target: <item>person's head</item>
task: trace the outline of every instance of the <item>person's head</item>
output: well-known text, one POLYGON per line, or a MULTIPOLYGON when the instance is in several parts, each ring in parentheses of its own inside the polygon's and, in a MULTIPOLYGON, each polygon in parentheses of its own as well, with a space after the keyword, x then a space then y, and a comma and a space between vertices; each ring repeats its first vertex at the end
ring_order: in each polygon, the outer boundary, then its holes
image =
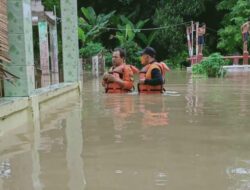
POLYGON ((199 24, 199 27, 205 27, 207 25, 203 22, 199 24))
POLYGON ((148 64, 155 59, 156 54, 156 50, 155 52, 154 48, 150 47, 146 47, 141 53, 141 63, 142 65, 146 65, 148 64))
POLYGON ((114 66, 118 66, 124 63, 125 61, 126 54, 124 50, 121 48, 115 48, 112 55, 112 62, 114 66))

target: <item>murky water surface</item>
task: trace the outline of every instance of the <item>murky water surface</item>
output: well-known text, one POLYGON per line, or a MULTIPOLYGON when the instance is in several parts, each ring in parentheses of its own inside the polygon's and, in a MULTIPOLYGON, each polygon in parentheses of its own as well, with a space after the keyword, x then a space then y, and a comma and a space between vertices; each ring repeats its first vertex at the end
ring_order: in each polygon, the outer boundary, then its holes
POLYGON ((139 95, 134 94, 120 95, 104 95, 99 79, 84 78, 82 100, 74 98, 42 113, 41 120, 38 124, 28 123, 0 137, 0 189, 7 190, 128 190, 152 190, 163 189, 178 190, 182 189, 189 190, 246 190, 250 189, 250 153, 249 149, 250 137, 250 76, 237 76, 224 79, 215 79, 193 78, 185 72, 172 72, 167 78, 167 92, 163 95, 139 95))

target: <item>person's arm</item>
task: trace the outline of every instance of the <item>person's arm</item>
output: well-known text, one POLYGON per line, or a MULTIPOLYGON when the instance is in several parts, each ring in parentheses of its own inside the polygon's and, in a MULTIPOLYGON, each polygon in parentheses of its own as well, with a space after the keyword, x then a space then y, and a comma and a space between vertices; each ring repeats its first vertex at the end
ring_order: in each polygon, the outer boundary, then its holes
POLYGON ((203 34, 204 36, 206 32, 206 25, 204 25, 204 29, 203 34))
POLYGON ((107 78, 107 81, 110 82, 115 82, 122 86, 124 85, 124 81, 122 79, 115 77, 114 76, 110 74, 107 78))
POLYGON ((104 73, 102 81, 102 86, 105 87, 107 83, 109 73, 108 75, 108 73, 104 73))
POLYGON ((159 69, 153 69, 151 72, 152 79, 145 79, 144 84, 150 85, 154 86, 163 84, 164 83, 161 73, 159 69))
POLYGON ((128 89, 128 90, 132 88, 133 87, 133 83, 130 79, 129 81, 130 77, 129 76, 125 76, 125 75, 129 75, 133 72, 130 69, 130 68, 125 67, 124 70, 123 74, 125 79, 124 80, 120 78, 116 77, 115 77, 112 75, 111 74, 108 78, 108 82, 114 82, 119 84, 121 88, 128 89))

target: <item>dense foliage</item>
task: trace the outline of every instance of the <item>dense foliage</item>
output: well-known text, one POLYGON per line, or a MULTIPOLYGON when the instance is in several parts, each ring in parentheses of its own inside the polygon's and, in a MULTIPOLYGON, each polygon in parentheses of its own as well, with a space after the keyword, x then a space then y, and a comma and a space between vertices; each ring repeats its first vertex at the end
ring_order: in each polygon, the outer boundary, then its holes
POLYGON ((82 7, 81 10, 83 16, 79 18, 79 30, 78 28, 79 36, 80 41, 81 39, 82 44, 94 41, 97 41, 99 36, 103 33, 103 28, 108 26, 110 18, 112 17, 115 12, 116 11, 113 11, 107 14, 99 14, 98 16, 92 7, 86 7, 88 8, 82 7))
POLYGON ((160 7, 156 9, 154 16, 154 20, 153 22, 156 26, 165 27, 164 29, 156 31, 156 40, 155 44, 160 47, 160 51, 162 55, 161 57, 163 58, 167 55, 174 55, 179 54, 183 51, 187 51, 185 41, 185 25, 197 16, 204 11, 204 1, 190 0, 189 1, 183 0, 176 1, 166 1, 162 2, 160 7))
MULTIPOLYGON (((154 47, 158 51, 157 59, 162 60, 168 60, 174 66, 184 62, 187 57, 187 43, 185 29, 186 25, 189 25, 191 20, 207 23, 207 30, 205 38, 206 42, 204 52, 206 56, 214 52, 219 52, 223 54, 241 54, 242 50, 242 39, 240 27, 247 19, 250 14, 250 4, 249 0, 182 0, 175 1, 169 0, 104 0, 78 0, 79 32, 80 47, 82 55, 86 56, 94 53, 100 44, 110 56, 110 52, 116 47, 123 47, 126 49, 128 56, 127 62, 139 65, 138 53, 141 49, 149 45, 154 47), (91 47, 89 50, 83 49, 91 47), (89 53, 83 53, 85 50, 89 53)), ((53 10, 54 4, 59 8, 60 0, 42 0, 45 6, 46 10, 53 10)))
POLYGON ((223 77, 225 74, 226 73, 224 69, 223 68, 224 65, 228 65, 228 61, 226 61, 222 58, 224 57, 218 53, 214 53, 212 54, 201 62, 200 64, 197 64, 192 67, 192 72, 193 74, 204 75, 210 77, 223 77))
POLYGON ((97 55, 99 53, 101 53, 105 51, 105 49, 102 45, 101 43, 96 43, 90 42, 88 43, 87 43, 79 50, 80 56, 84 58, 88 58, 92 56, 97 55))
POLYGON ((219 39, 218 48, 219 48, 224 51, 224 52, 233 54, 234 53, 242 52, 242 36, 240 28, 243 23, 247 21, 248 17, 250 17, 250 1, 248 0, 223 0, 217 5, 218 10, 226 10, 227 12, 222 22, 223 24, 223 28, 221 28, 218 32, 220 37, 219 39))

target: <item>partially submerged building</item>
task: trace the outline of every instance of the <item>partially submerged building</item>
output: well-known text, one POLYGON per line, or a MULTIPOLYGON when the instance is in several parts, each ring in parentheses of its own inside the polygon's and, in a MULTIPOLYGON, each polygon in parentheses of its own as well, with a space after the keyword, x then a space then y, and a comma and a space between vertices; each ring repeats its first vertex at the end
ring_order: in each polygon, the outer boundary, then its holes
POLYGON ((39 114, 40 106, 44 106, 50 108, 55 102, 59 103, 61 98, 64 101, 72 95, 79 95, 81 90, 78 43, 78 33, 77 0, 73 0, 69 1, 65 0, 60 0, 61 10, 62 41, 63 61, 63 82, 59 83, 58 56, 57 27, 57 20, 54 12, 45 12, 40 0, 14 0, 8 1, 4 0, 0 0, 0 80, 2 85, 0 85, 1 92, 0 103, 0 133, 10 128, 9 123, 18 122, 25 122, 25 119, 39 120, 39 114), (39 68, 34 64, 33 33, 32 26, 38 27, 39 35, 39 53, 40 55, 39 68), (35 75, 38 69, 41 71, 41 89, 37 83, 35 75))

